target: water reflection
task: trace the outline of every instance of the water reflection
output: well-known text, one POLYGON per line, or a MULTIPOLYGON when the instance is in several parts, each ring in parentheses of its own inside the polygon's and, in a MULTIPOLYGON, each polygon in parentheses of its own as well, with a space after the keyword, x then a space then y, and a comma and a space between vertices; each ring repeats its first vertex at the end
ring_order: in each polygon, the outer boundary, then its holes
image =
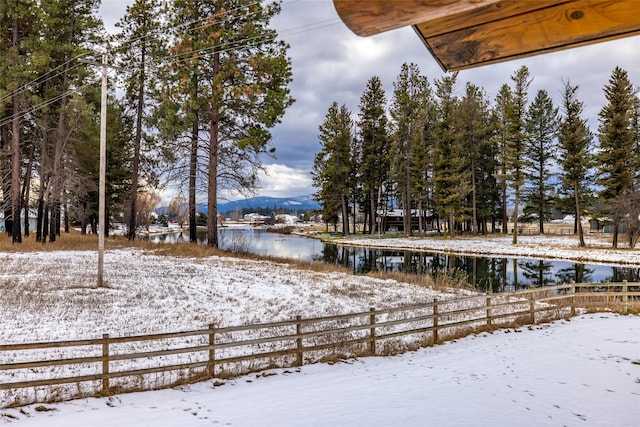
MULTIPOLYGON (((414 274, 429 274, 435 276, 442 274, 464 274, 469 282, 480 290, 498 292, 574 282, 640 281, 640 269, 635 268, 580 264, 567 261, 528 259, 518 259, 502 257, 483 257, 382 249, 339 246, 300 236, 271 233, 259 229, 243 228, 226 228, 220 230, 219 241, 222 249, 238 252, 247 252, 265 256, 269 256, 307 261, 325 262, 346 267, 358 274, 363 274, 373 271, 398 271, 414 274)), ((155 242, 176 243, 188 241, 188 236, 183 233, 172 233, 159 236, 154 236, 149 239, 155 242)), ((206 233, 202 233, 197 236, 200 243, 206 242, 206 233)))

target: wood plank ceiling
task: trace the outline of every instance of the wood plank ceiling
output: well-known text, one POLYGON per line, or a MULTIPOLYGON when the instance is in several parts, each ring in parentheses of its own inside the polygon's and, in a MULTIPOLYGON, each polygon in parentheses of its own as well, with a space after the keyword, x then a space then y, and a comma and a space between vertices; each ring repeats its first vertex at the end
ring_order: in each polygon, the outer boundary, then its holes
POLYGON ((640 0, 423 0, 333 0, 336 9, 343 22, 355 33, 362 36, 368 36, 411 25, 434 57, 444 70, 458 70, 601 42, 640 34, 640 0))

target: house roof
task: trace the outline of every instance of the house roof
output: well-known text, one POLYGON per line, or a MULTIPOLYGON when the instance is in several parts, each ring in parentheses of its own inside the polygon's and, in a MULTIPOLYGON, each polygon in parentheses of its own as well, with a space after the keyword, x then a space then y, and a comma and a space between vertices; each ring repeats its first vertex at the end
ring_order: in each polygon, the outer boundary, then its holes
POLYGON ((640 0, 630 0, 463 0, 333 0, 336 9, 343 22, 355 33, 362 36, 368 36, 411 25, 444 70, 458 70, 540 54, 640 34, 640 0))

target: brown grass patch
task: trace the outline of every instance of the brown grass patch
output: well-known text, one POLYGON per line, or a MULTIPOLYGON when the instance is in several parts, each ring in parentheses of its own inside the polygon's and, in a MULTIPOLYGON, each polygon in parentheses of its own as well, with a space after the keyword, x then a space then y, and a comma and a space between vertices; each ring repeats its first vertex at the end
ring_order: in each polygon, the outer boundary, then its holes
MULTIPOLYGON (((198 258, 204 258, 214 256, 266 261, 290 265, 292 268, 321 273, 338 272, 336 273, 354 274, 351 269, 343 266, 322 262, 317 262, 258 255, 244 252, 231 252, 209 247, 205 245, 185 243, 173 244, 153 243, 146 240, 137 239, 132 241, 123 236, 110 236, 105 239, 105 246, 106 250, 113 249, 136 248, 153 255, 198 258)), ((35 233, 23 237, 22 243, 12 243, 11 237, 4 233, 0 234, 0 251, 7 252, 37 252, 60 251, 98 251, 98 236, 93 234, 82 234, 76 230, 57 236, 56 242, 36 242, 35 233)), ((450 274, 442 274, 435 278, 429 275, 420 275, 398 272, 369 272, 367 276, 384 280, 389 279, 437 289, 466 288, 471 287, 461 276, 454 273, 450 274)))

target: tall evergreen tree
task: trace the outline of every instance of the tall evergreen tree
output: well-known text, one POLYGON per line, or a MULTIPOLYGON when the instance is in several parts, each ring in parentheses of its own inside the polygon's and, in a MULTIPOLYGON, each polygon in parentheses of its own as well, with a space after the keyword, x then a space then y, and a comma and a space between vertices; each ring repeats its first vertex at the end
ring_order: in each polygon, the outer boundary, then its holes
MULTIPOLYGON (((627 72, 617 66, 613 71, 608 83, 604 88, 607 104, 603 106, 599 113, 599 124, 598 133, 600 145, 600 150, 597 156, 599 173, 597 183, 602 187, 601 196, 607 200, 612 201, 631 189, 635 172, 634 168, 635 164, 633 148, 633 135, 631 115, 635 93, 627 72)), ((615 249, 618 245, 619 221, 614 220, 613 240, 612 244, 615 249)))
MULTIPOLYGON (((177 75, 176 94, 185 93, 197 94, 191 105, 203 113, 206 119, 201 125, 200 132, 206 132, 208 138, 202 152, 206 153, 205 157, 208 201, 207 245, 218 247, 217 222, 218 217, 217 202, 219 188, 236 189, 252 189, 255 185, 257 172, 262 166, 260 156, 270 151, 271 128, 279 122, 286 108, 293 102, 288 89, 291 78, 290 62, 286 56, 287 44, 276 39, 276 32, 269 26, 271 18, 280 12, 280 1, 264 4, 250 0, 174 0, 175 23, 180 25, 172 55, 177 75), (191 83, 197 80, 197 88, 191 83)), ((196 115, 190 117, 192 124, 196 115)))
POLYGON ((339 108, 337 102, 333 102, 328 111, 323 122, 319 128, 319 140, 322 146, 321 150, 317 153, 314 159, 314 166, 312 171, 314 186, 319 189, 315 197, 323 206, 323 216, 326 222, 336 217, 339 211, 342 217, 342 227, 345 235, 349 235, 348 210, 348 197, 351 185, 350 178, 352 171, 351 143, 353 139, 353 124, 350 112, 344 104, 339 108))
POLYGON ((508 149, 510 112, 513 96, 510 88, 507 84, 503 84, 498 93, 495 100, 495 106, 493 112, 493 120, 495 124, 495 158, 497 167, 494 175, 500 190, 500 200, 502 231, 505 235, 508 231, 508 180, 509 176, 508 171, 508 149))
MULTIPOLYGON (((116 25, 122 30, 118 35, 120 59, 124 65, 128 65, 130 72, 125 82, 126 93, 124 98, 128 106, 133 112, 135 124, 132 144, 133 148, 133 155, 131 167, 131 191, 128 210, 128 225, 127 236, 130 241, 136 237, 136 231, 140 223, 136 206, 138 196, 141 167, 152 161, 144 155, 146 153, 152 156, 158 153, 151 145, 155 139, 151 130, 150 118, 152 113, 147 106, 154 105, 153 101, 158 95, 155 85, 157 74, 158 59, 166 54, 163 39, 166 32, 162 30, 162 23, 167 21, 161 18, 166 6, 162 0, 136 0, 132 5, 128 6, 126 14, 116 25), (143 148, 143 142, 148 146, 143 148)), ((153 178, 150 174, 151 168, 143 168, 148 173, 143 177, 147 183, 152 182, 153 178)), ((193 221, 195 227, 195 217, 193 221)))
POLYGON ((438 210, 443 217, 447 219, 449 236, 453 236, 455 232, 456 222, 466 219, 468 214, 464 201, 471 190, 471 184, 469 179, 467 159, 462 144, 459 128, 462 121, 460 117, 460 101, 454 94, 457 77, 457 73, 443 77, 435 81, 437 102, 436 106, 437 120, 434 131, 435 148, 434 175, 434 191, 438 210))
POLYGON ((634 166, 635 173, 633 187, 636 192, 640 191, 640 98, 638 95, 638 87, 634 88, 635 95, 632 102, 631 117, 631 128, 633 136, 633 159, 635 159, 634 166))
POLYGON ((21 194, 23 153, 22 152, 26 124, 24 111, 27 107, 28 89, 27 84, 32 74, 34 63, 33 47, 39 38, 37 19, 37 5, 35 1, 5 1, 0 6, 0 49, 3 58, 0 62, 0 148, 5 152, 0 166, 4 204, 5 231, 11 236, 14 243, 20 243, 22 239, 20 218, 22 206, 21 194))
POLYGON ((369 230, 372 235, 375 231, 374 224, 377 217, 377 213, 380 208, 378 204, 382 187, 388 179, 390 165, 389 152, 388 121, 386 114, 386 95, 379 77, 375 76, 369 79, 365 90, 360 99, 359 111, 357 124, 359 129, 361 144, 361 157, 359 165, 359 179, 364 187, 365 199, 368 203, 369 230))
POLYGON ((526 140, 524 157, 525 163, 525 175, 530 187, 526 199, 528 204, 537 214, 540 234, 544 234, 544 223, 549 218, 550 192, 552 188, 550 181, 552 174, 550 167, 556 151, 556 138, 558 126, 558 109, 554 107, 553 102, 545 90, 539 90, 529 107, 525 122, 526 134, 526 140))
POLYGON ((390 113, 393 120, 391 151, 391 173, 400 194, 404 223, 404 235, 411 235, 412 231, 413 181, 413 173, 415 160, 412 156, 415 152, 413 147, 423 139, 424 125, 426 120, 427 106, 431 94, 431 90, 427 78, 421 75, 418 66, 413 63, 409 64, 405 63, 401 66, 401 71, 394 85, 393 99, 390 113))
POLYGON ((480 228, 482 232, 486 232, 486 222, 491 214, 491 188, 495 188, 495 183, 493 179, 494 165, 491 149, 493 132, 489 104, 483 91, 474 84, 467 83, 465 94, 460 103, 460 113, 458 117, 460 121, 458 125, 460 142, 460 146, 467 159, 468 180, 470 184, 471 202, 471 231, 476 234, 480 228))
MULTIPOLYGON (((59 233, 61 202, 64 193, 65 171, 65 157, 70 147, 67 143, 78 129, 70 118, 73 113, 69 108, 74 93, 72 89, 87 83, 89 78, 96 75, 91 68, 78 66, 77 58, 87 54, 98 41, 98 33, 101 28, 101 24, 92 13, 98 8, 99 0, 41 0, 41 7, 44 12, 43 39, 47 42, 42 46, 47 58, 47 66, 58 71, 51 78, 44 81, 41 89, 43 98, 47 101, 53 101, 50 108, 43 111, 42 128, 43 140, 41 146, 40 182, 36 239, 45 242, 47 235, 52 243, 59 233)), ((98 83, 93 79, 92 84, 98 83)))
POLYGON ((529 71, 526 66, 522 66, 511 77, 514 85, 512 92, 512 101, 510 105, 508 119, 509 117, 508 139, 506 160, 510 186, 512 188, 514 196, 514 217, 513 244, 517 244, 518 230, 518 220, 520 200, 523 186, 525 182, 525 163, 524 154, 526 149, 525 142, 527 140, 526 125, 525 121, 526 117, 528 98, 528 90, 531 80, 529 71))
POLYGON ((577 231, 580 247, 584 247, 585 243, 581 220, 582 208, 581 203, 584 197, 591 179, 590 171, 593 165, 593 150, 592 143, 593 137, 585 121, 581 116, 583 109, 583 103, 576 98, 578 86, 572 86, 569 81, 565 81, 562 101, 564 114, 559 126, 558 138, 559 144, 559 153, 558 158, 562 171, 562 182, 564 187, 568 188, 573 195, 577 231))

